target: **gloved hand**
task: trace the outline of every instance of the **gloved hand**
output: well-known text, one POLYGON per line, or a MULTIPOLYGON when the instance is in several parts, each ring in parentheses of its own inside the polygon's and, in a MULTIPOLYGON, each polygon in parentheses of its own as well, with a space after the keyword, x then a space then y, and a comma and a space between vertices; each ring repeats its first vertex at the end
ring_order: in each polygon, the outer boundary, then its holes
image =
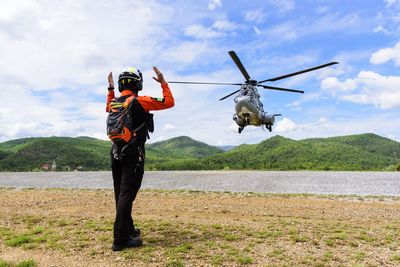
POLYGON ((162 84, 163 84, 167 83, 164 78, 163 74, 159 71, 157 67, 154 66, 153 69, 155 72, 157 76, 157 78, 153 77, 153 79, 162 84))
POLYGON ((108 76, 108 90, 113 90, 114 88, 114 84, 112 72, 110 72, 108 76))

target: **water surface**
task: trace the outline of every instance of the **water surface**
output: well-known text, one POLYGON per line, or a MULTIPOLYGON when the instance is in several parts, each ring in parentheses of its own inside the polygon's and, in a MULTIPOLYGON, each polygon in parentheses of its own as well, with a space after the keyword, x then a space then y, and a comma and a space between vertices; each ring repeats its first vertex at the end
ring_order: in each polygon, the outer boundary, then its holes
MULTIPOLYGON (((370 195, 400 195, 400 173, 392 172, 331 172, 309 171, 147 171, 144 176, 142 188, 149 189, 177 189, 211 191, 251 192, 274 193, 300 193, 323 194, 334 194, 341 195, 345 194, 370 195)), ((112 178, 110 172, 49 172, 45 173, 25 172, 0 172, 0 187, 33 188, 78 188, 101 189, 112 189, 112 178)))

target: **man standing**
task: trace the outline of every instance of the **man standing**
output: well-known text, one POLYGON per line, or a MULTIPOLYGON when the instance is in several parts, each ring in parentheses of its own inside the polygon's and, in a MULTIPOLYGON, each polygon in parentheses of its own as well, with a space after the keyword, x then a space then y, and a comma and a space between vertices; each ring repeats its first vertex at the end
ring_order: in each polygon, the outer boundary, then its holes
POLYGON ((174 106, 174 99, 169 87, 162 74, 156 67, 152 67, 158 77, 153 79, 161 84, 163 98, 157 98, 146 96, 139 96, 138 93, 143 89, 143 78, 141 72, 137 69, 133 67, 127 67, 120 74, 118 80, 118 88, 120 93, 120 97, 115 98, 113 77, 111 72, 108 77, 108 81, 109 85, 108 90, 106 111, 110 114, 108 119, 107 126, 108 135, 112 139, 113 143, 111 154, 111 162, 116 208, 116 218, 114 224, 114 239, 112 247, 112 251, 119 251, 125 248, 142 246, 142 241, 139 229, 135 228, 131 214, 132 212, 132 205, 140 188, 144 172, 145 154, 145 143, 148 137, 148 133, 153 131, 153 122, 152 115, 148 111, 166 109, 174 106), (118 135, 111 133, 109 123, 111 114, 115 111, 121 110, 122 107, 126 110, 128 120, 124 120, 127 125, 123 125, 123 131, 118 135))

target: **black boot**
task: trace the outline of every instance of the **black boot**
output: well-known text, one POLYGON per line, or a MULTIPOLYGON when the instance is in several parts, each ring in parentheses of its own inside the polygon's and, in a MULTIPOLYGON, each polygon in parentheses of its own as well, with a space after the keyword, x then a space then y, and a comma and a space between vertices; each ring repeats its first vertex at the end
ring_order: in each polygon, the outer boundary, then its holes
POLYGON ((139 228, 135 228, 131 234, 129 235, 133 238, 138 237, 140 237, 141 232, 139 228))
POLYGON ((142 246, 143 243, 141 238, 139 236, 137 237, 133 237, 135 238, 130 237, 126 242, 119 244, 113 244, 112 246, 112 250, 115 251, 120 251, 126 248, 131 248, 138 247, 142 246))

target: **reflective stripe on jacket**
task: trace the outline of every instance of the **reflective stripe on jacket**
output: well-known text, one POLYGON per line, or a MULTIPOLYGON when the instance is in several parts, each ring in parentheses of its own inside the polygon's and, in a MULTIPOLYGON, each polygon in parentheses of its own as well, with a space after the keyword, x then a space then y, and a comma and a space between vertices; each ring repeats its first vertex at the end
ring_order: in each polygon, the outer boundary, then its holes
MULTIPOLYGON (((169 87, 167 83, 165 83, 161 85, 163 93, 163 97, 161 98, 156 98, 148 96, 136 96, 136 99, 141 105, 146 112, 148 112, 152 110, 159 110, 166 109, 170 108, 174 106, 174 99, 169 87)), ((110 106, 111 100, 115 98, 115 95, 114 90, 109 90, 108 93, 107 97, 106 110, 108 113, 110 110, 110 106)), ((124 90, 123 92, 122 90, 121 96, 132 95, 134 95, 132 91, 128 90, 124 90)))

